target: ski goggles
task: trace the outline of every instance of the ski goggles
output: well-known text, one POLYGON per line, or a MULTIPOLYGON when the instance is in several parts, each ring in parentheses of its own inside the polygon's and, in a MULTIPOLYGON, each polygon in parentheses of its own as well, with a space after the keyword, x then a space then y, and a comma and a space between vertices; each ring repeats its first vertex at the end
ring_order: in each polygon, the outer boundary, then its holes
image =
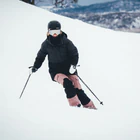
POLYGON ((55 34, 59 35, 61 31, 60 32, 60 28, 59 30, 49 30, 49 34, 53 36, 55 34))

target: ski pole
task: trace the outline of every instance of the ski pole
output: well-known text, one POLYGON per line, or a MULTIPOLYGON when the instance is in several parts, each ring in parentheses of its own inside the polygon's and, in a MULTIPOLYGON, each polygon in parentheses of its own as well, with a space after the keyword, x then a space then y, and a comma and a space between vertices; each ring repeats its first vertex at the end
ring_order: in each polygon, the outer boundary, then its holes
POLYGON ((94 93, 87 85, 88 84, 84 84, 86 83, 81 79, 79 75, 77 74, 78 77, 82 82, 89 90, 96 98, 100 103, 101 104, 103 105, 103 102, 99 100, 99 99, 94 93))
POLYGON ((28 82, 30 78, 31 74, 29 74, 28 78, 23 89, 19 98, 21 98, 24 91, 28 82))

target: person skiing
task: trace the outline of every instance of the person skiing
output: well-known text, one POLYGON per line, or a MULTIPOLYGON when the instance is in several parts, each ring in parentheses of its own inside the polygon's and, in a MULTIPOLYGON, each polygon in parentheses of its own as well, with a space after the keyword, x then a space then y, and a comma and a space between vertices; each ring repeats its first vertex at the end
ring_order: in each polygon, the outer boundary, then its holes
POLYGON ((47 36, 46 40, 42 43, 40 50, 39 50, 35 59, 34 65, 32 66, 31 71, 33 73, 37 71, 41 66, 44 61, 46 56, 48 56, 48 60, 49 72, 51 77, 53 81, 60 83, 63 87, 70 106, 76 106, 81 107, 81 103, 85 108, 96 109, 95 105, 93 103, 90 98, 86 95, 80 84, 77 74, 76 66, 78 62, 79 56, 77 48, 75 46, 72 41, 67 38, 67 34, 61 30, 61 25, 59 21, 53 20, 48 23, 48 29, 47 36))

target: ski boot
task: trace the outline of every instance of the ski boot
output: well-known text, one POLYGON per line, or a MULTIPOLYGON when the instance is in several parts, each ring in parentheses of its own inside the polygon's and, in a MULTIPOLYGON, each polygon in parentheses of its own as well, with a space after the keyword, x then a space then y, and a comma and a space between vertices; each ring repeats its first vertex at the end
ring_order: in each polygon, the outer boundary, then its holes
POLYGON ((81 104, 82 104, 84 108, 95 109, 96 110, 97 109, 93 103, 90 99, 84 92, 82 89, 80 89, 76 88, 76 92, 78 97, 81 102, 81 104))

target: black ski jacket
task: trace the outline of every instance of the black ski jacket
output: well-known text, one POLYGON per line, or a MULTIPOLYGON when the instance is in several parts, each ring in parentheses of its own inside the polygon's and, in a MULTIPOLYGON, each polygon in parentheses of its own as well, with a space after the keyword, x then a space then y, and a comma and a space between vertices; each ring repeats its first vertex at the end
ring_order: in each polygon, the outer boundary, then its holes
POLYGON ((48 60, 49 70, 52 80, 54 80, 55 75, 58 73, 62 73, 67 75, 71 74, 69 72, 70 65, 76 65, 78 63, 78 59, 79 57, 77 48, 74 45, 67 37, 67 36, 63 31, 62 34, 57 38, 60 40, 57 44, 56 42, 57 40, 55 41, 51 39, 51 36, 47 36, 47 39, 43 42, 39 51, 37 54, 37 56, 34 63, 34 67, 38 69, 40 68, 45 59, 46 55, 48 55, 48 60))

